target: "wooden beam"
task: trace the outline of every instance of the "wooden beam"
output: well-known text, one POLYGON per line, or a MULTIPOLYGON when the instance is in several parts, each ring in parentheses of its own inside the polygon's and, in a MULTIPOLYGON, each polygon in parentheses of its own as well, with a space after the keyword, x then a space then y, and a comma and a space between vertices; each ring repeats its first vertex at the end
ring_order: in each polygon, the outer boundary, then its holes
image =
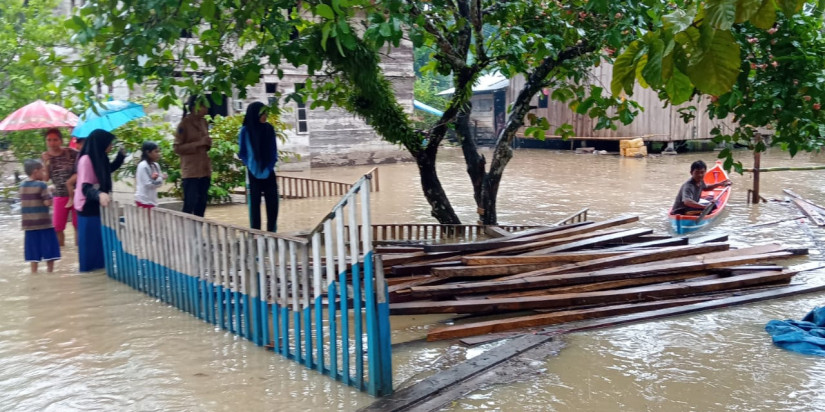
POLYGON ((612 318, 603 319, 585 324, 567 328, 553 328, 542 332, 552 335, 556 335, 589 330, 657 319, 673 316, 732 306, 766 300, 819 292, 825 291, 825 284, 819 285, 800 284, 774 288, 760 292, 712 300, 705 302, 641 313, 620 316, 612 318))
POLYGON ((623 216, 616 218, 601 222, 582 225, 568 225, 544 229, 538 234, 526 236, 514 236, 505 240, 495 239, 494 241, 459 244, 431 245, 425 246, 425 251, 429 252, 444 251, 458 251, 471 252, 502 248, 507 246, 520 245, 541 241, 567 237, 579 234, 588 233, 638 221, 638 216, 623 216))
POLYGON ((462 264, 469 266, 475 266, 505 264, 528 264, 551 263, 572 263, 585 261, 628 254, 630 251, 581 251, 583 252, 555 253, 550 255, 536 256, 468 256, 462 257, 462 264))
POLYGON ((512 237, 511 233, 497 226, 487 225, 483 227, 486 235, 492 238, 507 238, 512 237))
POLYGON ((645 242, 635 243, 613 247, 606 249, 612 251, 624 251, 654 247, 672 246, 689 245, 689 239, 685 237, 681 238, 670 238, 658 240, 653 240, 645 242))
POLYGON ((614 305, 587 309, 559 311, 541 314, 480 322, 476 322, 435 328, 427 333, 427 341, 433 341, 460 338, 491 333, 499 333, 518 329, 531 328, 558 324, 562 323, 615 316, 661 309, 707 301, 713 299, 709 297, 692 297, 690 298, 672 299, 650 302, 614 305))
POLYGON ((592 305, 615 304, 625 302, 638 302, 680 296, 687 296, 716 291, 785 281, 797 272, 785 271, 778 273, 770 271, 733 276, 720 279, 695 282, 686 282, 674 285, 662 286, 658 285, 616 290, 529 297, 497 299, 486 299, 459 301, 443 301, 420 303, 414 302, 391 304, 390 309, 392 315, 404 315, 434 313, 489 313, 536 309, 545 309, 584 305, 592 305))
POLYGON ((544 248, 521 254, 527 256, 544 255, 558 252, 579 250, 624 240, 625 239, 631 239, 648 234, 652 233, 653 229, 642 228, 640 229, 627 230, 615 233, 606 234, 572 242, 568 242, 559 245, 544 248))
POLYGON ((509 275, 533 271, 560 266, 564 262, 549 262, 545 263, 523 264, 505 264, 477 266, 462 266, 440 267, 432 268, 431 273, 436 276, 443 278, 456 277, 491 277, 509 275))
MULTIPOLYGON (((662 248, 649 251, 639 251, 616 256, 569 264, 554 268, 514 275, 497 279, 495 280, 509 280, 522 278, 574 272, 574 271, 593 270, 624 265, 638 264, 673 259, 688 256, 707 254, 714 252, 727 251, 730 246, 726 243, 710 243, 702 245, 692 245, 662 248)), ((777 244, 773 251, 782 250, 777 244)), ((760 251, 754 253, 764 253, 760 251)))
POLYGON ((489 299, 515 297, 547 295, 553 294, 576 293, 615 289, 653 284, 686 280, 705 276, 705 272, 691 272, 683 274, 656 276, 590 283, 568 286, 502 294, 487 295, 485 298, 489 299))
POLYGON ((411 264, 392 266, 391 272, 394 276, 411 275, 422 275, 431 274, 432 268, 440 267, 461 266, 461 260, 441 260, 439 259, 434 261, 419 263, 411 263, 411 264))
POLYGON ((800 199, 793 199, 793 203, 810 219, 812 223, 816 224, 818 226, 825 226, 825 218, 811 205, 805 201, 800 199))

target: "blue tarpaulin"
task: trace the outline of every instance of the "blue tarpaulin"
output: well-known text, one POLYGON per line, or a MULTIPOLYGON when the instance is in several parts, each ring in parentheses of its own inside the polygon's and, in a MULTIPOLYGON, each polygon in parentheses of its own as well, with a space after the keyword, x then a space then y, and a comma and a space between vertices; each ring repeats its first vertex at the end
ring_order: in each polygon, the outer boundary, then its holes
POLYGON ((801 321, 791 320, 779 321, 781 320, 773 320, 767 323, 765 329, 772 337, 774 344, 785 349, 805 354, 825 356, 825 307, 818 307, 813 310, 804 317, 801 321))

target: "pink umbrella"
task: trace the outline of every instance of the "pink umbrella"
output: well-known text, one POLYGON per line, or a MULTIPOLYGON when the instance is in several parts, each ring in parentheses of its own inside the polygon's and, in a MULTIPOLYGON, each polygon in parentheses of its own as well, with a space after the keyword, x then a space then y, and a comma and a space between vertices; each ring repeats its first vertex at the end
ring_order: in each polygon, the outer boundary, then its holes
POLYGON ((74 127, 78 121, 78 117, 63 107, 40 100, 38 100, 17 110, 5 118, 0 124, 0 131, 12 131, 33 129, 59 127, 74 127))

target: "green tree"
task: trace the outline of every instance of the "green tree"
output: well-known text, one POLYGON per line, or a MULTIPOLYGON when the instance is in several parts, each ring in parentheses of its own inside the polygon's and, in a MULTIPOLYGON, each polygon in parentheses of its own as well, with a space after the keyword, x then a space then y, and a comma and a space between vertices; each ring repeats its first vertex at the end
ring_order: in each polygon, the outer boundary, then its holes
MULTIPOLYGON (((2 0, 0 4, 0 92, 0 120, 17 109, 38 99, 60 104, 64 104, 64 94, 56 86, 54 81, 59 74, 59 63, 65 59, 56 51, 67 44, 67 32, 62 23, 62 19, 54 14, 58 0, 2 0)), ((15 160, 37 157, 45 148, 42 131, 25 131, 19 132, 3 133, 0 138, 13 154, 15 160)), ((13 159, 2 159, 8 161, 13 159)))
MULTIPOLYGON (((710 99, 708 112, 711 117, 723 119, 730 116, 738 123, 730 130, 716 129, 712 131, 717 142, 744 143, 759 151, 765 150, 767 142, 754 137, 762 127, 776 131, 769 143, 787 150, 793 156, 800 150, 819 151, 825 142, 825 129, 821 105, 825 103, 825 41, 823 37, 822 2, 806 2, 802 0, 709 0, 700 2, 679 1, 673 4, 680 7, 664 15, 636 41, 631 42, 617 59, 611 86, 614 94, 630 93, 635 82, 658 91, 661 97, 675 105, 703 95, 710 99)), ((741 162, 734 162, 732 150, 723 150, 718 156, 725 159, 726 167, 742 168, 741 162)))
POLYGON ((438 150, 449 127, 454 127, 463 151, 481 222, 497 224, 495 205, 501 176, 513 154, 510 143, 527 120, 529 133, 542 139, 548 131, 565 136, 572 134, 570 125, 553 125, 530 114, 530 101, 542 88, 553 88, 550 98, 567 103, 578 112, 598 119, 599 127, 613 127, 613 121, 631 122, 637 109, 631 101, 604 94, 603 88, 588 85, 588 70, 610 56, 605 50, 618 49, 634 35, 636 27, 653 27, 668 5, 663 1, 576 0, 561 2, 530 0, 503 2, 492 0, 393 0, 385 3, 362 0, 312 0, 298 3, 251 0, 239 8, 234 0, 205 0, 197 3, 163 0, 148 2, 133 0, 91 0, 67 23, 78 42, 88 49, 73 76, 73 84, 83 91, 99 80, 125 79, 131 85, 150 84, 162 97, 159 103, 164 107, 174 102, 180 89, 245 95, 246 87, 259 82, 263 64, 303 66, 310 76, 305 93, 315 107, 335 104, 365 119, 384 140, 403 146, 418 164, 423 192, 438 222, 460 223, 440 181, 435 167, 438 150), (406 32, 416 46, 431 50, 430 61, 422 70, 450 77, 456 91, 444 105, 444 114, 421 131, 403 110, 379 65, 385 46, 399 45, 406 32), (481 74, 494 71, 527 78, 523 88, 515 92, 506 127, 499 134, 489 167, 470 137, 469 123, 471 87, 481 74))

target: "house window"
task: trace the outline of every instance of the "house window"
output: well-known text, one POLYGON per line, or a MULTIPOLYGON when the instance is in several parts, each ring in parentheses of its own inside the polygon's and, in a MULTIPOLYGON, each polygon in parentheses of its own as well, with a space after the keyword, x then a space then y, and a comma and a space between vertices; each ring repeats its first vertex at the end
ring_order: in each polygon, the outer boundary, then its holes
POLYGON ((547 108, 548 106, 548 102, 549 98, 548 93, 549 91, 546 89, 542 89, 539 94, 538 101, 538 108, 547 108))
POLYGON ((265 85, 265 91, 268 101, 269 106, 273 107, 277 105, 277 89, 278 83, 271 83, 267 82, 265 85))
MULTIPOLYGON (((297 114, 297 120, 296 124, 298 133, 308 133, 307 109, 306 104, 302 96, 297 96, 297 114)), ((296 93, 300 91, 305 88, 305 84, 301 83, 297 83, 295 86, 295 91, 296 93)))

